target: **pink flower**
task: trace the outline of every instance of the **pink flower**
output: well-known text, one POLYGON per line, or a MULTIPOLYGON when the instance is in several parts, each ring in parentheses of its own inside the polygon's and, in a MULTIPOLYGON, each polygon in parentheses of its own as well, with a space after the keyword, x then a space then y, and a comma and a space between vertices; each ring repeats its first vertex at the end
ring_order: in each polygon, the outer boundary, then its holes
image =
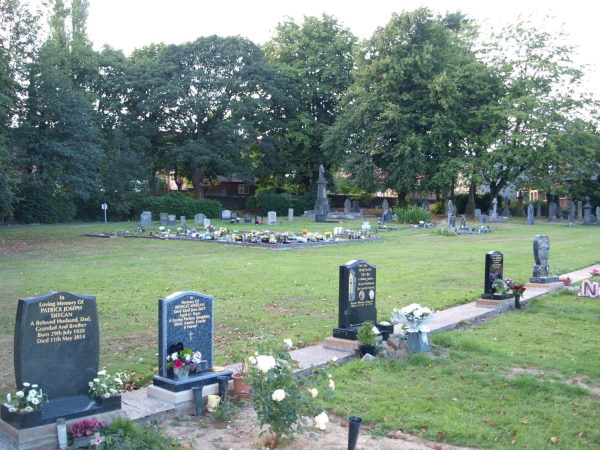
POLYGON ((181 360, 177 359, 174 363, 174 367, 179 369, 183 367, 183 362, 181 360))

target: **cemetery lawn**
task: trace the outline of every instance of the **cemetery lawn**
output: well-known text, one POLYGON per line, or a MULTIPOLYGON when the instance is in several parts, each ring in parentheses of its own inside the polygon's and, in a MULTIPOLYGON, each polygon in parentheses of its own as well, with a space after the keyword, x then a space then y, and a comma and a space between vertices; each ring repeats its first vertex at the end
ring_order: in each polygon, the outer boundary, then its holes
MULTIPOLYGON (((408 229, 406 225, 397 225, 398 231, 380 232, 383 241, 285 250, 269 250, 211 243, 131 239, 105 239, 85 237, 85 233, 114 231, 120 229, 135 231, 138 223, 92 224, 0 228, 0 359, 0 392, 6 392, 14 383, 12 352, 17 300, 54 290, 64 290, 98 297, 101 340, 101 365, 110 371, 135 370, 143 382, 150 380, 157 366, 157 300, 177 291, 194 290, 214 296, 215 364, 222 365, 237 362, 235 354, 258 332, 268 332, 291 338, 296 346, 315 344, 331 334, 337 323, 339 266, 353 259, 363 259, 377 266, 377 305, 380 320, 385 320, 394 308, 417 302, 438 309, 476 300, 483 290, 485 253, 495 249, 504 253, 505 276, 526 283, 534 264, 532 248, 534 234, 549 234, 551 241, 550 265, 552 274, 561 274, 599 262, 596 249, 600 247, 600 233, 597 228, 578 225, 572 229, 562 223, 525 226, 523 217, 498 226, 492 234, 476 236, 439 236, 438 230, 408 229)), ((341 223, 317 223, 308 219, 297 219, 270 228, 277 231, 331 231, 341 223)), ((213 219, 213 224, 240 230, 256 229, 254 224, 230 224, 213 219)), ((359 229, 362 221, 349 221, 343 227, 359 229)))
POLYGON ((367 424, 374 422, 373 434, 386 435, 398 429, 432 440, 450 444, 494 448, 515 445, 519 448, 556 448, 571 449, 600 447, 600 360, 597 356, 600 345, 600 303, 597 299, 577 297, 575 293, 562 291, 532 300, 531 307, 499 316, 481 326, 465 330, 436 333, 431 336, 432 350, 430 354, 414 354, 402 360, 380 360, 369 363, 353 361, 333 371, 336 387, 334 405, 327 405, 334 413, 344 417, 359 414, 367 424))

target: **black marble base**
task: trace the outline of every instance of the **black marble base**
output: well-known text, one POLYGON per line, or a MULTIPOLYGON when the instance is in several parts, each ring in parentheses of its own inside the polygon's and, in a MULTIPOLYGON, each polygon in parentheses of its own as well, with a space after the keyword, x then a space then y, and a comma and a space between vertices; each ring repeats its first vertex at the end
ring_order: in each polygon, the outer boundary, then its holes
POLYGON ((514 297, 515 296, 514 292, 511 292, 507 293, 498 293, 488 294, 484 293, 481 297, 483 299, 502 300, 514 297))
POLYGON ((181 392, 190 389, 195 386, 205 386, 217 383, 217 377, 222 376, 227 376, 231 377, 234 373, 231 371, 224 371, 220 372, 204 372, 197 374, 190 374, 187 379, 177 380, 171 378, 159 376, 154 376, 153 381, 153 385, 167 390, 173 392, 181 392))
POLYGON ((558 276, 549 276, 547 277, 531 277, 529 280, 530 283, 542 284, 546 284, 555 283, 560 281, 558 276))
POLYGON ((79 395, 81 396, 65 397, 52 400, 48 403, 44 403, 41 409, 41 417, 37 420, 19 421, 14 413, 9 413, 5 405, 2 405, 2 420, 6 422, 10 425, 18 429, 25 429, 48 424, 55 423, 58 418, 73 419, 80 417, 91 416, 113 411, 121 409, 120 395, 118 401, 109 402, 102 404, 89 396, 79 395))
POLYGON ((334 328, 333 333, 333 337, 343 339, 355 341, 357 340, 357 335, 358 329, 361 327, 353 327, 349 328, 334 328))

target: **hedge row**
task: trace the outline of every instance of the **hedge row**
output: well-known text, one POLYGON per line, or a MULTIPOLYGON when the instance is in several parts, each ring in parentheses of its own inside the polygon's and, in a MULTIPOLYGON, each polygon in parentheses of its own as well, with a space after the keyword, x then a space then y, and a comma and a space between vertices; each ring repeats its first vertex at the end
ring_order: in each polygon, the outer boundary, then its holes
POLYGON ((218 200, 208 199, 198 201, 188 195, 178 192, 172 192, 165 195, 153 197, 146 197, 136 204, 134 210, 137 217, 144 211, 151 211, 153 220, 158 220, 161 213, 175 214, 178 217, 183 216, 189 219, 194 217, 197 214, 201 213, 212 219, 220 218, 222 209, 222 204, 218 200))

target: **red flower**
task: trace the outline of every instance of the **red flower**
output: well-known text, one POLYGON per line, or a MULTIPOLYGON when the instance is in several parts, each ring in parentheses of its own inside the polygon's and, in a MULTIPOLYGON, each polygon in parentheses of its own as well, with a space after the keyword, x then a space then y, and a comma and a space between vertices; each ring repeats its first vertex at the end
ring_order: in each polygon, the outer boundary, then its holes
POLYGON ((174 366, 175 368, 179 368, 178 369, 183 367, 183 362, 181 360, 177 359, 176 361, 175 359, 174 366))

